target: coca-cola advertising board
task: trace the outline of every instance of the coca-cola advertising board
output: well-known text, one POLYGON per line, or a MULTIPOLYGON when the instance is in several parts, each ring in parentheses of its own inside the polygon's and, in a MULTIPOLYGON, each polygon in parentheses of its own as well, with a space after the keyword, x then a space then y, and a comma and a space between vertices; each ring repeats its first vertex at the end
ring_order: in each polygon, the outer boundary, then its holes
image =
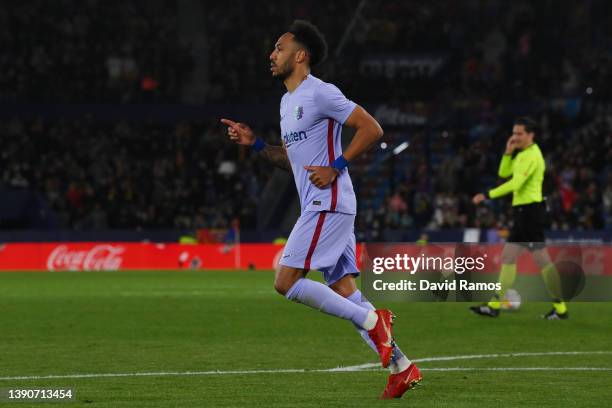
MULTIPOLYGON (((102 243, 76 243, 58 242, 56 243, 16 243, 0 244, 0 271, 85 271, 174 270, 185 269, 208 270, 236 270, 253 269, 268 270, 276 268, 284 247, 280 244, 246 243, 235 245, 213 244, 143 243, 106 242, 102 243)), ((547 249, 555 259, 560 255, 571 260, 574 253, 578 254, 584 267, 594 275, 607 275, 612 273, 612 247, 605 245, 569 246, 551 246, 547 249)), ((390 246, 400 248, 402 253, 431 255, 442 246, 433 244, 426 247, 398 243, 390 246)), ((540 274, 540 269, 527 251, 518 260, 519 273, 540 274)), ((503 245, 488 245, 480 249, 487 253, 492 263, 489 272, 498 272, 501 253, 503 245)), ((362 267, 362 253, 367 253, 366 244, 360 242, 357 246, 357 254, 358 268, 362 267)))
POLYGON ((108 270, 166 270, 189 269, 274 269, 284 246, 273 244, 243 244, 239 245, 205 244, 194 245, 155 243, 12 243, 0 245, 0 271, 85 271, 108 270))

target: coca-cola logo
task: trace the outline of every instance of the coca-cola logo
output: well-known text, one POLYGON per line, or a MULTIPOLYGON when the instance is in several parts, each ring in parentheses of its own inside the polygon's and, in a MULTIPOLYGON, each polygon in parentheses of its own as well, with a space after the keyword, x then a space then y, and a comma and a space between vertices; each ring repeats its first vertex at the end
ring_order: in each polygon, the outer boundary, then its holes
POLYGON ((65 245, 56 246, 50 254, 47 260, 47 267, 48 271, 63 270, 77 271, 82 270, 118 270, 123 262, 122 254, 125 252, 125 248, 121 246, 115 246, 107 244, 96 245, 87 250, 71 250, 65 245))

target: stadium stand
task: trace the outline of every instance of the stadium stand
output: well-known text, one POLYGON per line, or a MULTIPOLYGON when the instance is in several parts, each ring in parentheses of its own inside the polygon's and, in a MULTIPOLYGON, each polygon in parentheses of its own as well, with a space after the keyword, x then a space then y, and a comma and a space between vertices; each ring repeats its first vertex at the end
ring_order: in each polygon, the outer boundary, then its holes
MULTIPOLYGON (((387 229, 506 228, 510 206, 503 201, 477 209, 468 201, 472 194, 497 183, 494 173, 514 115, 531 114, 543 127, 539 139, 548 160, 547 191, 552 230, 612 229, 612 93, 611 25, 604 23, 612 6, 606 1, 579 2, 519 1, 458 2, 370 1, 354 16, 342 1, 270 4, 229 0, 202 3, 207 85, 203 103, 224 107, 229 116, 237 103, 276 107, 283 88, 269 77, 267 58, 278 35, 293 18, 309 18, 317 7, 315 22, 328 37, 331 56, 314 74, 338 85, 346 95, 372 111, 385 128, 386 150, 378 146, 350 167, 360 204, 356 227, 361 239, 382 239, 387 229), (337 23, 339 17, 355 20, 351 30, 337 23), (405 141, 410 146, 396 157, 390 152, 405 141)), ((98 105, 167 104, 180 111, 195 70, 193 42, 178 34, 183 2, 134 2, 98 1, 53 3, 31 0, 0 9, 0 42, 9 45, 0 57, 0 104, 17 106, 14 116, 0 118, 0 190, 36 193, 46 202, 33 211, 48 210, 46 227, 79 230, 117 228, 197 228, 226 226, 233 217, 239 217, 243 228, 258 229, 258 202, 272 174, 252 153, 229 144, 214 117, 188 118, 173 124, 124 117, 111 123, 95 119, 98 105), (70 105, 91 104, 91 114, 74 119, 70 105), (29 116, 31 103, 50 113, 43 119, 29 116)), ((265 117, 252 125, 271 142, 276 141, 277 117, 265 117)), ((3 218, 0 227, 29 227, 3 218)), ((285 214, 278 213, 278 229, 285 214)))

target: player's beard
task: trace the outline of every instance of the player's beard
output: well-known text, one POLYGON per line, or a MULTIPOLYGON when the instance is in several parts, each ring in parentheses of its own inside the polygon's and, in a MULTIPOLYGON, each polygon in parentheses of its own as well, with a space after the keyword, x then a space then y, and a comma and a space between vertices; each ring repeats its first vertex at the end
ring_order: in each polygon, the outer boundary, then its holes
POLYGON ((273 75, 274 78, 283 81, 291 75, 295 67, 290 64, 290 61, 286 61, 282 66, 277 66, 277 71, 276 75, 273 75))

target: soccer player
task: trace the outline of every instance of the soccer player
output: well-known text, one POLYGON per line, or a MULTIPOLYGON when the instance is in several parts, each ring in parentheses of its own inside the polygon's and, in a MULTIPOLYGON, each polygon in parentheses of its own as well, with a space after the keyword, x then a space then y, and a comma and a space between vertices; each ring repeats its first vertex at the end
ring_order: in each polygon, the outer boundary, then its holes
POLYGON ((534 141, 537 125, 533 119, 525 117, 515 120, 511 137, 507 140, 506 149, 501 161, 498 172, 499 177, 512 179, 485 193, 476 194, 473 198, 473 203, 477 205, 488 199, 495 199, 512 193, 513 219, 513 226, 502 254, 502 263, 499 280, 501 288, 489 303, 469 308, 476 314, 493 317, 500 316, 500 300, 508 289, 512 287, 516 276, 516 261, 523 250, 528 249, 541 269, 542 276, 553 299, 553 309, 542 317, 549 320, 567 319, 569 316, 566 305, 562 298, 559 275, 546 250, 544 232, 547 216, 542 194, 545 166, 545 162, 540 149, 534 141), (519 153, 514 155, 516 149, 519 153))
POLYGON ((371 348, 379 355, 383 367, 390 367, 391 374, 382 398, 399 398, 422 379, 418 369, 401 351, 392 338, 392 313, 388 310, 377 310, 365 299, 357 288, 355 280, 359 273, 356 263, 354 225, 356 210, 356 199, 347 165, 372 146, 383 134, 381 127, 373 117, 361 107, 345 97, 338 88, 311 75, 310 68, 321 62, 326 54, 327 46, 323 37, 316 27, 307 21, 296 20, 285 34, 280 36, 269 58, 272 77, 282 80, 287 90, 280 102, 280 124, 282 136, 282 146, 269 145, 255 135, 247 125, 226 119, 220 120, 228 126, 229 139, 241 145, 249 145, 263 157, 278 167, 293 173, 301 204, 301 213, 288 239, 275 278, 274 286, 277 292, 287 298, 334 316, 351 321, 371 348), (354 137, 343 154, 341 143, 342 124, 356 129, 354 137), (322 272, 327 285, 305 278, 311 268, 322 272))

